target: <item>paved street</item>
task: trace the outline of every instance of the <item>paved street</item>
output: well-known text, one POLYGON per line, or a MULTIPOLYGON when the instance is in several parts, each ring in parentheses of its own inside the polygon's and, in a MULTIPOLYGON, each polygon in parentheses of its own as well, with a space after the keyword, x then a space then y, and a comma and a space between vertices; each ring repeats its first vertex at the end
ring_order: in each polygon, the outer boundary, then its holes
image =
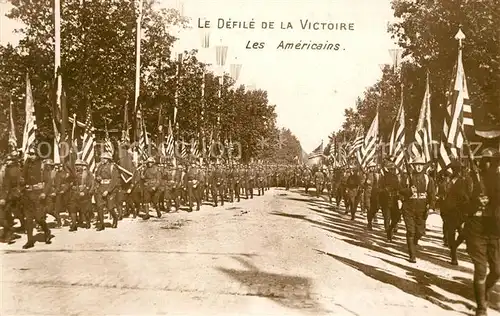
MULTIPOLYGON (((53 229, 54 238, 51 246, 38 242, 32 250, 21 250, 25 236, 12 245, 1 244, 1 315, 140 315, 163 314, 190 315, 323 315, 449 315, 473 315, 473 295, 470 283, 472 267, 462 247, 459 267, 449 266, 447 251, 441 246, 439 215, 429 215, 429 232, 420 246, 419 262, 412 265, 406 261, 406 248, 401 229, 395 244, 387 244, 380 229, 381 219, 373 232, 365 230, 366 221, 360 217, 354 222, 324 201, 297 191, 272 189, 264 196, 216 208, 204 206, 200 212, 167 214, 160 219, 126 219, 120 222, 118 229, 107 229, 102 232, 83 230, 71 233, 66 229, 53 229)), ((489 315, 500 315, 492 310, 489 315)))

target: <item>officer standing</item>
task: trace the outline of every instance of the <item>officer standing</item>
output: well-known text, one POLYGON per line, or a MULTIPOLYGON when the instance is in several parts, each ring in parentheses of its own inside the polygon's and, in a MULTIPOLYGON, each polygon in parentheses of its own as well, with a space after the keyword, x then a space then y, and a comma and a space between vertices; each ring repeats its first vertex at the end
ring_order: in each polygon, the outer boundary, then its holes
POLYGON ((112 228, 117 228, 118 216, 115 210, 115 191, 118 187, 120 179, 119 172, 117 168, 112 161, 111 153, 105 152, 101 156, 101 161, 96 170, 96 189, 95 196, 97 207, 98 216, 97 231, 101 231, 105 229, 104 224, 104 212, 109 211, 113 220, 112 228))
POLYGON ((474 265, 474 273, 473 282, 475 297, 477 305, 476 316, 483 316, 487 315, 488 297, 492 289, 497 282, 500 276, 500 188, 499 183, 500 175, 499 164, 500 156, 499 152, 491 148, 486 148, 482 153, 480 168, 473 180, 473 186, 471 198, 470 209, 465 225, 465 233, 468 253, 474 265), (486 273, 489 265, 489 274, 486 273))
POLYGON ((25 188, 23 198, 23 211, 26 222, 27 242, 23 247, 23 249, 28 249, 33 247, 35 241, 33 235, 34 221, 43 228, 46 245, 51 243, 51 232, 45 220, 45 207, 44 203, 50 188, 50 184, 43 177, 41 162, 36 156, 35 152, 31 149, 28 153, 28 156, 25 164, 23 168, 23 176, 25 188))
POLYGON ((421 237, 425 235, 427 214, 433 210, 435 201, 435 187, 434 180, 424 172, 425 162, 422 157, 417 157, 412 163, 415 168, 410 180, 410 188, 405 190, 405 206, 403 210, 403 216, 406 228, 406 236, 409 255, 409 260, 412 264, 416 262, 416 248, 421 237))

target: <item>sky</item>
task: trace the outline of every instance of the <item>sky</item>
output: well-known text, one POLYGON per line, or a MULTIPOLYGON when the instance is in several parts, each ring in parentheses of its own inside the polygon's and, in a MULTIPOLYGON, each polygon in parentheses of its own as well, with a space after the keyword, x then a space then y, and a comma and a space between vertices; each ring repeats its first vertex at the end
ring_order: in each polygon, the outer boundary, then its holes
MULTIPOLYGON (((389 0, 196 0, 160 0, 160 7, 182 9, 182 13, 190 19, 190 29, 178 32, 179 41, 176 50, 200 49, 200 59, 207 63, 216 64, 215 46, 220 45, 229 47, 224 71, 229 72, 229 65, 234 63, 243 64, 237 84, 243 84, 267 91, 270 104, 276 105, 278 127, 288 127, 299 139, 304 151, 311 152, 323 141, 328 144, 328 135, 340 128, 344 120, 344 109, 353 107, 358 96, 362 96, 365 89, 375 83, 381 76, 380 64, 392 63, 388 50, 396 46, 387 31, 387 23, 394 20, 389 0), (276 48, 282 40, 286 42, 340 43, 340 50, 280 50, 276 48), (354 23, 354 31, 324 30, 302 30, 300 20, 314 22, 354 23), (255 29, 219 28, 220 19, 249 23, 253 18, 255 29), (201 39, 204 33, 210 33, 210 49, 201 49, 201 39), (246 49, 248 41, 265 43, 263 49, 246 49), (211 28, 198 28, 198 21, 210 21, 211 28), (274 22, 274 29, 262 29, 262 22, 274 22), (281 21, 287 26, 289 21, 293 28, 281 29, 281 21)), ((0 0, 0 44, 16 43, 18 37, 13 33, 13 29, 20 27, 21 23, 4 18, 9 7, 0 0)))

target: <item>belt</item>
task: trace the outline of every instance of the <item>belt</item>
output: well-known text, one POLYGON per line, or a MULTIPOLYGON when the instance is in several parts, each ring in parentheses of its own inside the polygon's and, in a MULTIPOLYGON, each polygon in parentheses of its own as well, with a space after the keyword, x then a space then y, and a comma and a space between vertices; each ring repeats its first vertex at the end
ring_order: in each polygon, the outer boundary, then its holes
POLYGON ((111 183, 111 179, 102 179, 100 182, 100 184, 110 184, 111 183))
POLYGON ((41 189, 43 189, 44 183, 37 183, 32 185, 26 185, 25 188, 28 192, 29 191, 41 189))
POLYGON ((486 216, 486 212, 483 210, 479 210, 472 214, 473 217, 479 217, 486 216))
POLYGON ((427 197, 426 193, 423 193, 417 194, 416 193, 414 194, 409 198, 412 199, 420 200, 422 199, 426 199, 427 197))
POLYGON ((81 185, 77 186, 72 186, 72 189, 78 189, 82 190, 86 189, 86 186, 84 185, 81 185))

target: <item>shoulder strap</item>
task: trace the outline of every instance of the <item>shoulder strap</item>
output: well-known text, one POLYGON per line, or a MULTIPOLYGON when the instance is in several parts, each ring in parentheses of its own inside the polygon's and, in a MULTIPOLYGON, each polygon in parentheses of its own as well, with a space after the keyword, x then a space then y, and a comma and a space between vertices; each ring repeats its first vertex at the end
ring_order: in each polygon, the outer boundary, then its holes
POLYGON ((426 174, 424 174, 425 182, 425 189, 427 192, 428 185, 430 181, 429 176, 426 174))

